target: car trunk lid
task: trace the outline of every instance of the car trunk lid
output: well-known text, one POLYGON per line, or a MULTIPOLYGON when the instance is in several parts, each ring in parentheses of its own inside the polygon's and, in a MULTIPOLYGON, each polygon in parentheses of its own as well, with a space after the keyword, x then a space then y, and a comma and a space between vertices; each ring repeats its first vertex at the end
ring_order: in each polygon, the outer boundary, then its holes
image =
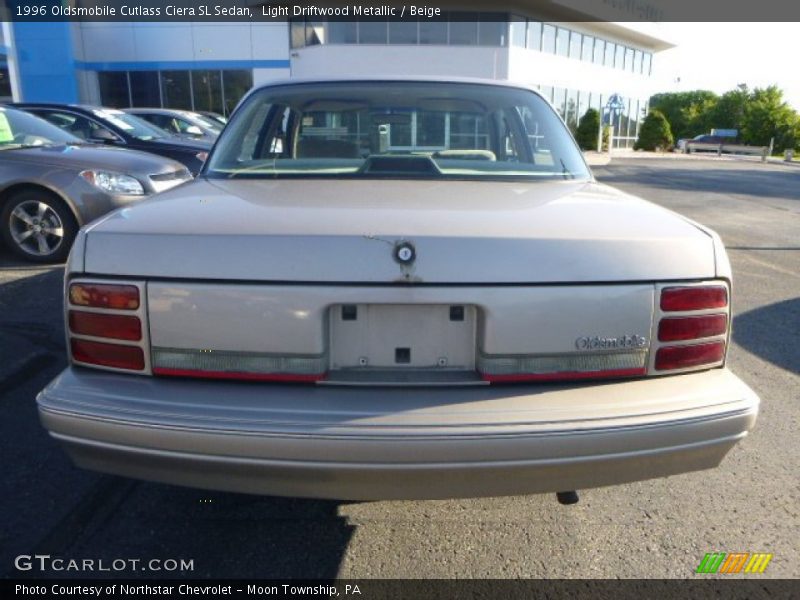
POLYGON ((563 181, 530 183, 477 181, 313 180, 224 180, 200 181, 115 213, 90 227, 86 241, 85 270, 90 273, 162 278, 277 282, 465 284, 567 283, 645 281, 707 278, 715 275, 712 237, 674 213, 596 183, 563 181), (403 242, 412 244, 415 259, 404 265, 395 254, 403 242))

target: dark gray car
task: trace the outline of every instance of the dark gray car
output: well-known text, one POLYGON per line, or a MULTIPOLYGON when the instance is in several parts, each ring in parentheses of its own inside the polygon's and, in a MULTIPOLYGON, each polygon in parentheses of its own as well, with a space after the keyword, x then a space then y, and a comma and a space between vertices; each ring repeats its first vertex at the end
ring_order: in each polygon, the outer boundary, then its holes
POLYGON ((65 260, 78 229, 83 225, 112 210, 141 200, 155 193, 166 190, 191 179, 188 169, 176 161, 143 152, 90 144, 33 115, 7 107, 0 107, 0 234, 10 249, 21 257, 38 262, 51 262, 65 260))
POLYGON ((213 143, 222 131, 224 125, 217 121, 191 111, 160 108, 128 108, 123 111, 143 119, 156 126, 174 135, 191 139, 201 139, 213 143))

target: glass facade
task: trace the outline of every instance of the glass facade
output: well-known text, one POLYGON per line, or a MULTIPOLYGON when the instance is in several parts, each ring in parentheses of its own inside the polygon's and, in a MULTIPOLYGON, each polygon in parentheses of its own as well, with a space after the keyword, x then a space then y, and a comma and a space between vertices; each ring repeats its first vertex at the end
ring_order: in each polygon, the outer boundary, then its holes
POLYGON ((610 111, 607 107, 610 95, 589 91, 546 86, 539 86, 540 93, 550 102, 574 133, 581 118, 589 108, 593 108, 600 113, 604 124, 613 126, 613 148, 632 148, 637 137, 641 121, 647 111, 647 100, 631 98, 622 98, 622 108, 610 111))
POLYGON ((109 71, 97 72, 101 101, 104 106, 116 108, 137 107, 158 107, 215 112, 227 116, 253 84, 252 70, 185 70, 181 71, 109 71))
MULTIPOLYGON (((366 22, 332 22, 328 24, 328 44, 413 44, 470 45, 526 48, 647 76, 651 75, 652 53, 566 28, 510 14, 507 21, 437 21, 413 23, 392 23, 386 28, 386 23, 366 22)), ((291 35, 292 47, 310 46, 307 35, 291 35)), ((292 28, 305 29, 302 21, 292 22, 292 28)))
POLYGON ((511 43, 525 48, 527 23, 524 19, 516 19, 515 25, 509 26, 510 16, 491 13, 470 13, 469 18, 460 20, 456 17, 451 21, 432 21, 427 20, 394 22, 364 21, 313 23, 297 19, 290 21, 290 48, 300 48, 319 44, 424 45, 443 45, 505 47, 509 45, 509 36, 514 38, 511 43), (310 26, 313 32, 309 33, 310 26))

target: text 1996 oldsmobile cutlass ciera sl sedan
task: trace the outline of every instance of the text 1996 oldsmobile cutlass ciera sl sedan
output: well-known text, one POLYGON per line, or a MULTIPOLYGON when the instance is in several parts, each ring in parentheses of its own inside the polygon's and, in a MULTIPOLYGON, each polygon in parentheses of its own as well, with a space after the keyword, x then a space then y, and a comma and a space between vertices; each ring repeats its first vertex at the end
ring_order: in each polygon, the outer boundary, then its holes
POLYGON ((41 421, 80 466, 108 473, 203 488, 278 495, 351 499, 439 498, 559 492, 564 503, 576 499, 575 490, 714 468, 755 423, 759 399, 725 365, 731 317, 731 268, 717 234, 672 212, 595 182, 565 125, 537 92, 510 84, 473 81, 294 81, 255 89, 241 102, 196 181, 109 215, 81 230, 66 267, 65 308, 70 366, 37 396, 41 421))

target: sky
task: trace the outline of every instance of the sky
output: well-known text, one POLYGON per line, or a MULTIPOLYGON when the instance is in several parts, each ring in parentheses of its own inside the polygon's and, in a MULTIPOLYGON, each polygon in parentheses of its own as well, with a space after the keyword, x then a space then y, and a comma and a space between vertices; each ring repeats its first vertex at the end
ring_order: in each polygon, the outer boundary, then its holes
POLYGON ((658 23, 659 34, 676 44, 676 48, 660 52, 655 57, 653 76, 657 91, 683 91, 706 89, 719 93, 732 89, 740 83, 746 83, 751 88, 775 84, 783 90, 785 100, 796 110, 800 111, 800 22, 785 23, 658 23))

